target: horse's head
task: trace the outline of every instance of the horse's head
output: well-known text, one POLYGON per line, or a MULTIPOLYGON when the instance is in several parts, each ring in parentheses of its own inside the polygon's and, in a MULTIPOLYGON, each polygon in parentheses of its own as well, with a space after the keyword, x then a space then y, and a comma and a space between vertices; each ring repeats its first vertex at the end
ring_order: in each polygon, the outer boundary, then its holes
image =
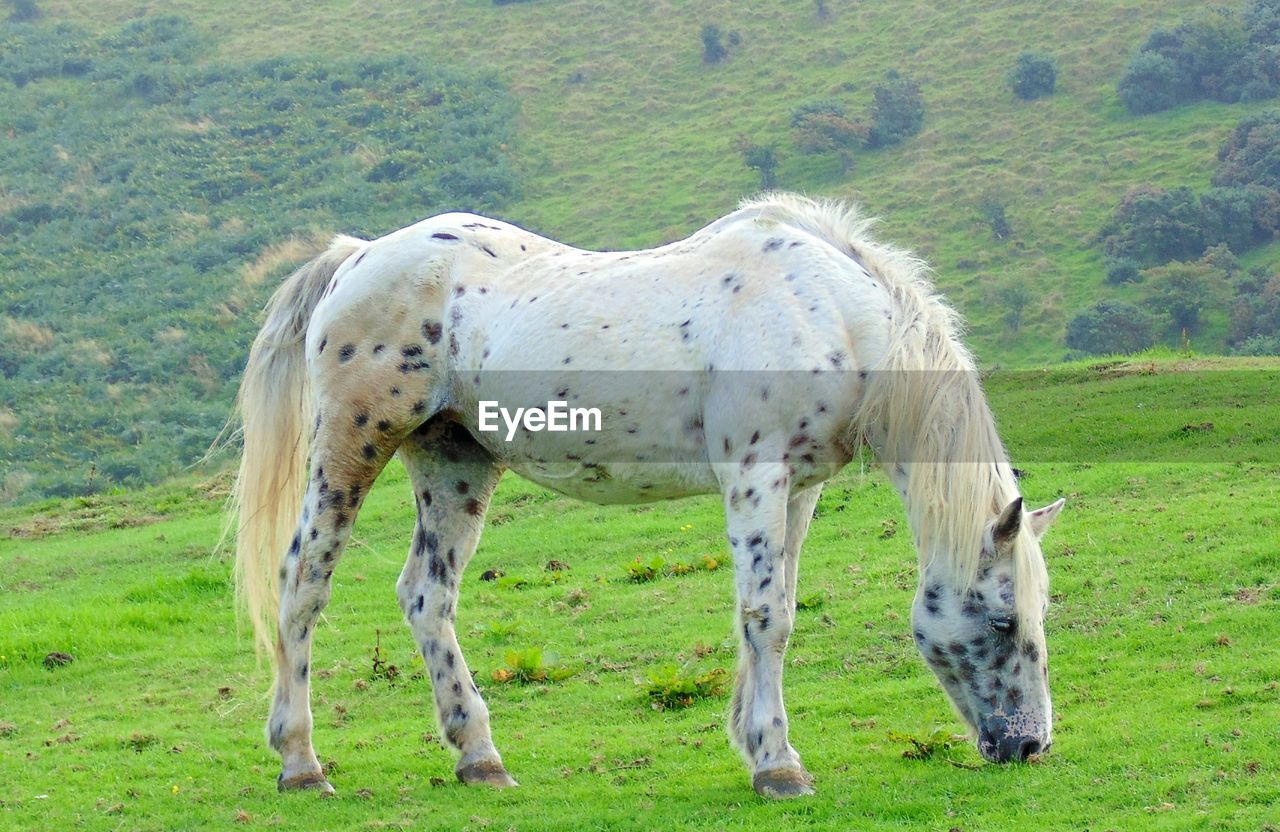
POLYGON ((1052 722, 1043 621, 1048 596, 1038 539, 1058 515, 1064 501, 1027 513, 1018 497, 988 524, 975 578, 970 587, 958 589, 942 565, 926 564, 913 606, 912 621, 917 646, 961 715, 977 734, 977 746, 983 757, 994 762, 1021 761, 1050 747, 1052 722))

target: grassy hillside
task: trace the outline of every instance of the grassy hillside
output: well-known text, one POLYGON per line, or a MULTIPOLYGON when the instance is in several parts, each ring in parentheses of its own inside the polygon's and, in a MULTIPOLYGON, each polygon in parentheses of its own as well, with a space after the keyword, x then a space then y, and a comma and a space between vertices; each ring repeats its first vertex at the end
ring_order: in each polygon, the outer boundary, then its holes
POLYGON ((718 500, 698 499, 640 507, 601 508, 569 501, 509 477, 499 488, 480 549, 467 574, 458 614, 460 638, 492 709, 495 739, 522 788, 508 793, 465 789, 451 780, 452 762, 431 725, 430 697, 392 589, 412 526, 412 502, 397 462, 369 497, 315 644, 316 743, 340 793, 335 800, 275 793, 276 759, 261 740, 269 678, 232 614, 226 556, 211 555, 225 481, 0 511, 0 814, 0 828, 191 829, 287 825, 312 828, 725 829, 783 822, 788 828, 1131 829, 1273 830, 1280 793, 1280 650, 1276 627, 1280 599, 1274 506, 1280 498, 1280 468, 1239 460, 1237 447, 1276 429, 1275 409, 1254 412, 1256 429, 1222 424, 1221 401, 1260 401, 1272 391, 1280 363, 1187 367, 1155 359, 1137 363, 1075 365, 1037 383, 993 384, 992 402, 1027 476, 1023 492, 1037 504, 1065 494, 1069 509, 1045 543, 1053 582, 1048 631, 1057 734, 1052 752, 1035 765, 988 766, 964 743, 924 760, 903 758, 908 746, 891 736, 961 730, 911 642, 907 617, 915 582, 914 557, 900 505, 880 474, 851 468, 825 490, 803 560, 800 597, 817 596, 816 606, 800 612, 786 675, 794 741, 818 779, 818 797, 784 806, 756 799, 722 730, 726 698, 701 700, 686 710, 654 711, 639 685, 654 668, 678 660, 702 671, 733 666, 731 577, 727 568, 635 584, 625 577, 628 562, 660 553, 671 563, 726 557, 718 500), (1202 398, 1136 422, 1126 444, 1148 462, 1099 461, 1090 430, 1072 431, 1068 413, 1091 425, 1111 412, 1145 409, 1178 380, 1194 380, 1202 398), (508 650, 537 646, 581 671, 559 684, 523 686, 490 682, 508 650), (1025 414, 1053 415, 1062 461, 1036 459, 1044 437, 1025 414), (1184 424, 1219 425, 1192 438, 1215 464, 1183 462, 1184 424), (402 671, 393 682, 373 671, 374 646, 402 671), (73 663, 47 670, 42 659, 53 650, 72 655, 73 663), (488 567, 528 583, 480 581, 488 567), (556 580, 542 567, 553 558, 571 566, 556 580))
MULTIPOLYGON (((1240 116, 1267 105, 1198 104, 1138 119, 1117 103, 1114 85, 1133 51, 1153 27, 1175 23, 1200 3, 1079 2, 1034 9, 1011 4, 972 8, 921 3, 829 4, 827 20, 805 2, 607 4, 556 0, 498 5, 482 0, 422 4, 314 2, 304 11, 280 2, 170 0, 145 11, 182 15, 201 37, 193 65, 241 71, 262 59, 284 57, 331 68, 369 59, 408 59, 436 69, 495 80, 520 107, 513 135, 502 141, 501 157, 518 174, 519 186, 490 201, 425 188, 412 176, 378 189, 374 199, 310 198, 300 189, 248 190, 246 199, 211 215, 203 201, 174 197, 162 205, 174 221, 140 236, 146 251, 165 247, 164 279, 193 291, 162 314, 92 327, 75 301, 76 277, 89 268, 24 258, 17 281, 64 290, 68 301, 57 310, 11 310, 6 337, 22 346, 14 361, 26 369, 73 352, 78 376, 97 379, 104 361, 114 376, 85 394, 71 382, 55 393, 34 384, 11 392, 0 405, 0 440, 18 475, 2 498, 76 492, 147 481, 192 460, 225 411, 258 305, 272 282, 322 234, 336 229, 378 234, 448 207, 480 207, 575 244, 594 247, 646 246, 677 238, 728 210, 759 183, 733 147, 738 136, 781 146, 781 186, 856 199, 885 220, 882 234, 929 257, 946 292, 972 323, 971 341, 985 363, 1029 367, 1061 358, 1064 322, 1098 297, 1136 292, 1102 286, 1102 261, 1091 239, 1125 190, 1137 184, 1206 186, 1217 146, 1240 116), (854 171, 845 177, 836 161, 791 150, 789 120, 797 105, 825 99, 865 112, 874 86, 890 68, 909 73, 922 84, 927 112, 923 133, 899 146, 858 155, 854 171), (1003 77, 1024 48, 1048 52, 1059 61, 1058 93, 1033 103, 1014 99, 1003 77), (741 37, 723 65, 703 65, 698 32, 709 21, 741 37), (1017 283, 1034 293, 1018 333, 1007 332, 997 291, 1017 283), (990 194, 1006 202, 1012 237, 994 241, 977 207, 990 194), (222 234, 211 251, 187 252, 174 242, 200 233, 205 221, 222 234), (163 371, 139 382, 133 364, 165 355, 163 371), (286 201, 264 207, 267 192, 286 201), (112 456, 109 473, 95 463, 112 456)), ((31 84, 23 94, 66 129, 120 109, 120 98, 50 79, 31 84)), ((43 0, 41 26, 71 23, 101 38, 145 17, 135 2, 108 0, 87 4, 43 0)), ((56 136, 41 134, 38 147, 59 158, 56 188, 91 191, 112 160, 69 152, 56 136)), ((355 140, 338 169, 316 167, 317 174, 362 177, 395 154, 387 142, 355 140)), ((0 181, 0 215, 29 200, 32 182, 0 181)), ((153 291, 141 277, 118 289, 125 305, 153 291)), ((270 151, 288 169, 298 148, 283 143, 270 151)), ((400 132, 432 132, 411 114, 399 120, 400 132)), ((1280 250, 1253 252, 1249 264, 1270 263, 1280 250)), ((213 129, 234 128, 242 116, 232 110, 213 129)), ((184 172, 171 168, 158 182, 180 182, 184 172)), ((107 276, 128 265, 106 260, 100 266, 107 276)), ((1223 324, 1210 320, 1207 337, 1219 337, 1223 324)))

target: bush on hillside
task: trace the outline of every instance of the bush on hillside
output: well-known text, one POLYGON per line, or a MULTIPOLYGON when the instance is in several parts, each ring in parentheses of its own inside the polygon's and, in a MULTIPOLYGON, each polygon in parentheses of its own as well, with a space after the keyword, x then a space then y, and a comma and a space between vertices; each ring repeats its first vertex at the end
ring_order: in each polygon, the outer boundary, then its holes
POLYGON ((1254 0, 1240 16, 1225 7, 1205 10, 1169 29, 1158 29, 1152 32, 1132 60, 1117 86, 1120 100, 1133 114, 1154 112, 1204 97, 1225 102, 1266 99, 1280 94, 1280 14, 1275 0, 1254 0))
POLYGON ((1105 263, 1106 283, 1113 285, 1119 285, 1127 283, 1135 283, 1141 281, 1141 275, 1138 263, 1131 258, 1121 257, 1117 258, 1108 258, 1105 263))
POLYGON ((41 12, 34 0, 7 0, 8 4, 12 10, 7 18, 11 22, 30 22, 35 20, 41 16, 41 12))
POLYGON ((1050 56, 1028 51, 1020 54, 1014 67, 1009 73, 1008 80, 1015 95, 1023 100, 1031 100, 1052 94, 1055 90, 1057 69, 1055 60, 1050 56))
POLYGON ((1125 302, 1106 300, 1097 304, 1089 310, 1075 317, 1068 325, 1065 342, 1068 347, 1092 354, 1128 354, 1141 351, 1155 344, 1154 323, 1150 315, 1139 308, 1125 302))
POLYGON ((1212 177, 1212 184, 1222 187, 1241 187, 1254 186, 1280 191, 1280 112, 1272 111, 1243 118, 1219 148, 1217 156, 1219 164, 1212 177))
POLYGON ((854 152, 866 143, 870 130, 868 126, 859 121, 848 118, 841 113, 829 112, 812 112, 803 116, 798 123, 793 118, 793 140, 798 150, 805 154, 833 154, 840 160, 843 173, 848 173, 854 168, 854 152))
MULTIPOLYGON (((1231 304, 1228 342, 1237 351, 1244 350, 1249 343, 1256 342, 1250 350, 1258 350, 1263 342, 1275 343, 1280 337, 1280 277, 1261 267, 1255 267, 1240 275, 1235 282, 1235 296, 1231 304)), ((1278 354, 1273 352, 1247 351, 1243 354, 1278 354)))
POLYGON ((703 63, 710 64, 719 63, 728 56, 728 51, 723 42, 721 30, 713 24, 705 24, 701 30, 702 52, 703 63))
POLYGON ((1198 259, 1206 247, 1200 201, 1192 189, 1185 187, 1168 190, 1151 187, 1140 187, 1129 190, 1100 234, 1104 252, 1109 258, 1131 260, 1144 267, 1158 265, 1174 260, 1198 259))
POLYGON ((909 77, 890 69, 884 80, 874 88, 870 120, 871 124, 867 142, 868 147, 877 148, 893 145, 919 133, 922 128, 925 112, 923 100, 919 84, 909 77))

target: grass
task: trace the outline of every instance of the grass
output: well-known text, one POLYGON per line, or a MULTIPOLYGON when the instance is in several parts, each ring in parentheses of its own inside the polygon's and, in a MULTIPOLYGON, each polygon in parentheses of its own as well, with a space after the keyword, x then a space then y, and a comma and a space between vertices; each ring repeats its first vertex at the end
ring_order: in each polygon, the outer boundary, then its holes
POLYGON ((725 551, 718 500, 707 498, 635 507, 600 507, 569 501, 512 477, 502 481, 482 544, 466 575, 458 615, 459 637, 491 709, 496 742, 522 788, 502 793, 460 787, 430 717, 430 695, 392 590, 414 521, 404 472, 393 463, 368 499, 317 638, 313 663, 317 747, 340 793, 333 801, 274 791, 277 760, 261 738, 269 677, 232 612, 227 556, 214 553, 223 484, 190 484, 0 511, 0 828, 193 829, 238 827, 508 829, 733 829, 772 824, 819 829, 1171 829, 1274 830, 1280 791, 1280 650, 1276 623, 1280 600, 1279 464, 1247 457, 1249 432, 1276 437, 1274 362, 1201 362, 1190 375, 1177 373, 1179 358, 1153 355, 1138 375, 1100 363, 1067 365, 1034 383, 991 384, 992 400, 1034 505, 1067 495, 1069 508, 1044 544, 1054 586, 1048 630, 1056 721, 1054 749, 1035 765, 986 766, 968 744, 945 745, 961 727, 911 644, 907 615, 915 583, 912 545, 899 503, 882 476, 853 465, 826 488, 802 561, 800 596, 826 599, 798 615, 786 680, 793 742, 819 780, 816 798, 782 805, 758 800, 724 734, 725 696, 692 697, 688 707, 655 711, 644 687, 676 664, 733 671, 732 570, 699 571, 636 584, 619 567, 646 551, 683 563, 725 551), (1073 428, 1152 400, 1163 388, 1200 398, 1132 422, 1128 455, 1091 444, 1092 432, 1073 428), (553 684, 493 684, 491 678, 531 644, 580 672, 553 684), (571 565, 559 578, 506 586, 479 579, 486 569, 539 576, 551 558, 571 565), (1193 436, 1206 463, 1182 453, 1181 423, 1225 425, 1193 436), (1223 402, 1242 402, 1240 424, 1226 427, 1223 402), (56 650, 75 661, 46 669, 43 658, 56 650), (374 674, 374 650, 400 673, 374 674))

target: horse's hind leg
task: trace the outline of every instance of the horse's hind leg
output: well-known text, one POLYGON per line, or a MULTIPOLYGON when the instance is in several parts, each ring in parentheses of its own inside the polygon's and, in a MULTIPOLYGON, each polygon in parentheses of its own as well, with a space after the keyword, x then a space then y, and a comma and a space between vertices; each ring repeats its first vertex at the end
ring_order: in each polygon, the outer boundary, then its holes
POLYGON ((822 484, 795 493, 790 499, 787 509, 785 544, 785 571, 787 605, 794 613, 796 606, 798 571, 800 552, 812 519, 814 510, 822 491, 822 484))
POLYGON ((488 502, 502 471, 462 426, 442 421, 431 421, 406 439, 399 451, 413 483, 418 513, 418 523, 409 555, 397 586, 397 595, 424 658, 434 693, 438 720, 446 741, 461 752, 455 772, 462 782, 502 787, 517 785, 505 769, 491 738, 487 708, 474 684, 455 636, 454 623, 460 578, 478 543, 488 502))
POLYGON ((728 534, 734 558, 740 634, 739 659, 729 729, 732 738, 752 771, 754 789, 767 797, 793 797, 812 793, 812 780, 788 740, 788 719, 783 702, 782 679, 784 655, 794 622, 794 590, 788 590, 786 546, 788 535, 789 472, 784 464, 745 461, 721 474, 728 534))
POLYGON ((348 431, 332 430, 330 426, 347 424, 354 418, 339 406, 327 408, 313 444, 309 482, 298 529, 280 569, 280 603, 276 649, 276 681, 274 702, 268 724, 268 743, 282 755, 282 771, 278 779, 279 790, 312 788, 332 794, 312 745, 312 716, 309 703, 311 642, 316 622, 331 597, 331 575, 341 555, 367 490, 396 447, 387 435, 354 439, 348 431))

